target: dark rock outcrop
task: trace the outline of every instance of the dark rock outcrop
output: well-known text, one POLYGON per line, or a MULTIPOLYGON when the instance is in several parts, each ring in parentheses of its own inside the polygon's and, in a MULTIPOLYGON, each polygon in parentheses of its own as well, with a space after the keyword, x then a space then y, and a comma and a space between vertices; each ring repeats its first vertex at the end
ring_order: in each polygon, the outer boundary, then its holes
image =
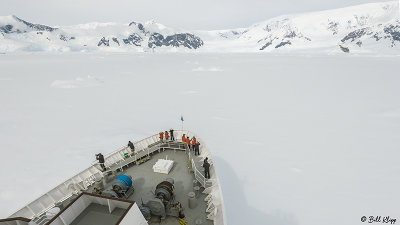
POLYGON ((385 37, 383 38, 389 38, 391 41, 393 46, 395 45, 395 41, 396 41, 400 42, 400 25, 388 25, 390 26, 386 26, 383 30, 385 34, 385 37))
POLYGON ((344 37, 344 38, 340 41, 344 43, 345 42, 350 40, 351 42, 355 41, 355 40, 360 38, 367 34, 369 34, 371 33, 369 28, 361 28, 363 29, 358 29, 352 32, 351 32, 344 37))
POLYGON ((109 46, 109 40, 104 37, 99 41, 98 46, 103 46, 101 45, 108 46, 109 46))
POLYGON ((330 21, 328 25, 328 28, 327 29, 333 32, 331 33, 334 35, 338 34, 338 29, 339 29, 338 27, 339 23, 337 22, 330 21))
POLYGON ((120 45, 120 44, 117 38, 113 37, 112 40, 116 43, 117 43, 119 47, 120 45))
POLYGON ((13 27, 14 26, 9 24, 1 27, 0 26, 0 30, 3 34, 4 33, 8 34, 6 33, 12 33, 13 27))
POLYGON ((349 48, 339 45, 340 48, 343 52, 348 53, 350 52, 349 48))
POLYGON ((276 49, 282 47, 286 45, 291 45, 291 42, 289 41, 284 41, 286 42, 282 42, 275 46, 276 49))
POLYGON ((144 24, 133 22, 132 22, 128 25, 131 26, 137 26, 139 30, 140 30, 144 33, 147 33, 143 25, 144 24))
POLYGON ((272 40, 268 42, 259 49, 259 50, 263 50, 273 44, 272 43, 273 40, 272 40))
POLYGON ((150 37, 148 43, 148 47, 151 48, 159 47, 163 46, 164 38, 164 36, 162 34, 158 33, 152 33, 150 37))
POLYGON ((160 47, 165 46, 180 47, 182 46, 191 49, 196 49, 200 47, 204 44, 202 40, 198 37, 194 35, 189 33, 185 33, 170 35, 165 37, 161 34, 157 33, 153 33, 150 37, 149 39, 148 46, 150 48, 160 47))
POLYGON ((288 30, 284 36, 284 38, 293 38, 297 36, 296 32, 292 30, 288 30))
POLYGON ((66 35, 60 34, 59 38, 61 39, 59 40, 68 41, 69 39, 66 35))
POLYGON ((135 33, 131 35, 126 39, 123 39, 123 41, 126 45, 127 44, 138 46, 141 46, 141 42, 144 40, 137 34, 135 33))
POLYGON ((192 34, 188 33, 184 33, 182 34, 177 34, 171 35, 166 37, 164 41, 164 45, 169 46, 178 47, 183 46, 190 49, 196 49, 202 46, 203 45, 203 41, 198 37, 192 34))

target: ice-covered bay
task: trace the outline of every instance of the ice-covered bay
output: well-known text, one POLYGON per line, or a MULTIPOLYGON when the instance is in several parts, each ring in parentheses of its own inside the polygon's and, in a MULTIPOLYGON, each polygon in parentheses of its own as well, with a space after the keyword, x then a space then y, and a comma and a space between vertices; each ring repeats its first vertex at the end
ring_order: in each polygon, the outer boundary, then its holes
POLYGON ((314 225, 359 224, 362 216, 390 216, 400 220, 400 162, 400 94, 398 70, 400 58, 393 57, 387 58, 346 56, 303 56, 243 54, 108 54, 0 55, 0 147, 1 154, 0 175, 0 217, 6 217, 29 202, 88 166, 98 152, 111 152, 126 144, 128 140, 137 140, 170 128, 180 129, 180 114, 185 118, 185 128, 198 133, 206 142, 214 157, 224 196, 228 225, 257 224, 292 225, 314 225))

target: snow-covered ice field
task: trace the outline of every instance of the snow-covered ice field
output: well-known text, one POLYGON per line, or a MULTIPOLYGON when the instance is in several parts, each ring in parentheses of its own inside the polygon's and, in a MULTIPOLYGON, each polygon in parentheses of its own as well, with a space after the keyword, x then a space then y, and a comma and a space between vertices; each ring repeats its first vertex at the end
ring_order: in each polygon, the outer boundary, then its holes
POLYGON ((26 204, 86 167, 95 159, 94 154, 111 152, 127 144, 128 140, 138 140, 158 132, 181 127, 180 119, 181 113, 185 120, 184 128, 197 133, 204 140, 213 155, 224 197, 228 225, 258 224, 287 225, 347 225, 361 224, 361 216, 389 216, 400 221, 400 94, 399 57, 315 56, 266 55, 262 54, 98 54, 46 54, 0 55, 0 217, 6 217, 26 204))

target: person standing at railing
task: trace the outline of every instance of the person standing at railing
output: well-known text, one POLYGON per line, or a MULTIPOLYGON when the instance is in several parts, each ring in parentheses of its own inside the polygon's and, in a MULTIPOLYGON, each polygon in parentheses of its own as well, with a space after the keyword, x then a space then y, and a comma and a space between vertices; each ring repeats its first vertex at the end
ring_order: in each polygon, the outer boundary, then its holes
POLYGON ((106 171, 106 168, 104 164, 105 160, 104 161, 104 157, 101 153, 97 153, 99 154, 96 154, 96 160, 98 160, 100 164, 101 168, 102 166, 103 172, 106 171))
POLYGON ((165 140, 168 140, 169 139, 169 135, 168 131, 165 131, 165 140))
POLYGON ((164 133, 162 132, 159 133, 160 141, 162 142, 164 137, 164 133))
POLYGON ((194 135, 191 141, 192 150, 195 150, 196 141, 197 141, 195 137, 194 135))
POLYGON ((190 150, 191 144, 191 140, 189 136, 187 137, 186 138, 186 142, 189 152, 190 150))
POLYGON ((182 136, 182 142, 185 143, 186 143, 186 138, 184 133, 182 136))
POLYGON ((175 141, 174 132, 173 134, 174 130, 172 129, 170 129, 170 134, 172 142, 173 141, 175 141))
POLYGON ((205 178, 210 179, 210 173, 209 168, 210 170, 210 164, 208 162, 208 157, 206 157, 203 164, 204 169, 205 173, 205 178))
POLYGON ((203 162, 203 164, 207 162, 208 162, 208 157, 206 157, 203 162))
POLYGON ((128 143, 128 146, 131 150, 131 155, 134 155, 135 153, 135 149, 134 145, 130 140, 128 143))
POLYGON ((195 155, 200 155, 199 152, 199 147, 200 143, 196 141, 194 148, 195 150, 195 155))

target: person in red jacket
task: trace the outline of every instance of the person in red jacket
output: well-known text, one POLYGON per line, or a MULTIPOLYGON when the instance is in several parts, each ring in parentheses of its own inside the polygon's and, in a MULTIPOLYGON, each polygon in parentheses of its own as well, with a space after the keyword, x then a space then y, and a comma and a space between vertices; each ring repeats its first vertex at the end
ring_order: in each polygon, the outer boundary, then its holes
POLYGON ((160 141, 163 141, 164 135, 164 133, 162 132, 159 133, 160 141))
POLYGON ((186 143, 187 145, 189 150, 190 150, 191 144, 191 142, 190 137, 187 137, 186 139, 186 143))
POLYGON ((169 139, 169 135, 168 131, 165 131, 165 140, 168 140, 169 139))
POLYGON ((184 133, 182 136, 182 142, 185 143, 186 143, 186 138, 184 133))
POLYGON ((193 136, 192 141, 191 145, 192 143, 191 147, 192 145, 192 150, 196 149, 195 148, 196 143, 197 141, 195 137, 196 136, 193 136))

